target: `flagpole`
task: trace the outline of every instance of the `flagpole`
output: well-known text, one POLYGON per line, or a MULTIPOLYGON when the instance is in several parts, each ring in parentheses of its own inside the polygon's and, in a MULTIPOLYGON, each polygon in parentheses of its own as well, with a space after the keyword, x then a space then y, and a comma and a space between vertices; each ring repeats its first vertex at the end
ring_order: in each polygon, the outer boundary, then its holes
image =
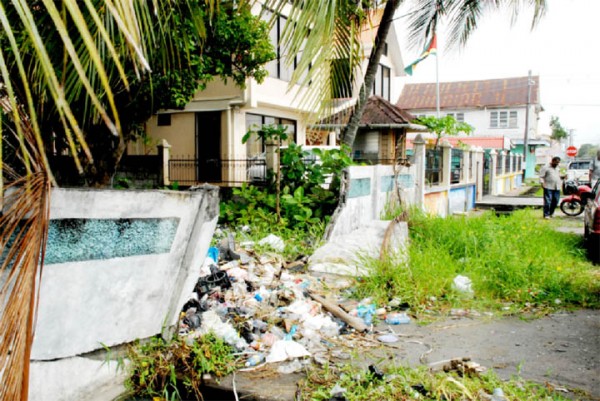
MULTIPOLYGON (((440 118, 440 101, 439 80, 439 49, 436 49, 436 55, 435 53, 436 59, 436 106, 437 118, 440 118)), ((434 36, 435 38, 435 34, 434 32, 434 36)))

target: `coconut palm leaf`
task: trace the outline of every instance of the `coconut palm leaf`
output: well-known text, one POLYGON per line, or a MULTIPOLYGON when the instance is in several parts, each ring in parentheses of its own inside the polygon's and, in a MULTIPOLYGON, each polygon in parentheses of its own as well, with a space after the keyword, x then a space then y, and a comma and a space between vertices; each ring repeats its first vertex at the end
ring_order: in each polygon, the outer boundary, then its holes
POLYGON ((546 0, 494 0, 490 1, 476 0, 414 0, 412 6, 409 19, 409 41, 415 46, 422 46, 425 41, 432 36, 441 20, 448 20, 450 33, 447 39, 448 47, 453 48, 465 45, 471 35, 476 29, 483 14, 499 10, 501 8, 508 8, 512 13, 512 21, 515 21, 520 11, 525 7, 533 7, 534 12, 531 26, 533 30, 546 11, 546 0))
POLYGON ((36 300, 39 294, 39 286, 41 275, 40 260, 43 260, 49 217, 49 205, 50 181, 42 155, 37 146, 35 135, 29 120, 22 111, 12 109, 12 104, 5 92, 0 90, 0 110, 8 114, 12 124, 0 124, 0 147, 3 151, 0 156, 3 177, 9 182, 2 188, 4 181, 0 179, 0 190, 3 194, 0 201, 0 380, 3 384, 0 388, 0 400, 14 400, 27 399, 28 390, 29 360, 35 322, 36 300), (18 121, 14 121, 14 115, 18 115, 18 121))
MULTIPOLYGON (((0 400, 25 400, 28 394, 29 363, 49 218, 49 201, 52 176, 46 156, 46 148, 39 118, 43 113, 54 112, 59 116, 71 154, 92 158, 83 135, 86 123, 77 118, 73 106, 80 107, 82 99, 90 120, 102 121, 112 135, 122 136, 118 113, 114 103, 114 90, 127 90, 132 79, 139 79, 150 72, 149 59, 153 54, 162 53, 160 69, 181 61, 169 55, 173 40, 202 40, 204 30, 201 17, 197 19, 196 38, 171 38, 167 22, 182 9, 194 7, 195 1, 174 0, 156 1, 109 0, 55 1, 0 0, 0 171, 0 383, 0 400), (49 33, 58 31, 59 41, 49 33)), ((212 12, 218 10, 218 0, 209 0, 212 12)), ((76 157, 77 167, 81 170, 81 165, 76 157)))
MULTIPOLYGON (((356 88, 362 76, 360 71, 364 56, 364 44, 361 34, 365 28, 371 25, 372 9, 376 2, 366 1, 359 2, 346 0, 331 1, 309 0, 298 0, 293 2, 281 39, 281 46, 285 55, 285 63, 289 66, 296 65, 290 83, 290 88, 297 84, 303 89, 295 92, 299 107, 312 112, 312 120, 331 113, 339 103, 334 101, 336 92, 348 92, 347 88, 356 88), (336 60, 345 60, 343 66, 334 64, 336 60)), ((271 0, 266 6, 278 10, 287 2, 271 0)))

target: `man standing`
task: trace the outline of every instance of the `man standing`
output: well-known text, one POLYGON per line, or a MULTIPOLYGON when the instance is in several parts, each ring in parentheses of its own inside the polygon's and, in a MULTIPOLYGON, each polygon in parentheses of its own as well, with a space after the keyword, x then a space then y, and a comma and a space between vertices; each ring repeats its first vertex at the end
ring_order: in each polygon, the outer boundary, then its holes
POLYGON ((590 186, 593 190, 595 182, 599 179, 600 179, 600 148, 597 152, 596 158, 594 159, 590 162, 589 171, 590 186))
POLYGON ((558 157, 553 157, 549 165, 544 166, 540 171, 539 175, 544 194, 543 215, 547 219, 552 217, 559 200, 560 196, 561 180, 558 167, 561 159, 558 157))

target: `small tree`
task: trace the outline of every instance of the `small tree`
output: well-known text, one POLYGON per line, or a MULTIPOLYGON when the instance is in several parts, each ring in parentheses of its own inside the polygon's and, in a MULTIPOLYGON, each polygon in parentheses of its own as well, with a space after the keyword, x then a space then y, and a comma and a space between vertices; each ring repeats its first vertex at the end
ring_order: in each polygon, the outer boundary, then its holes
POLYGON ((444 136, 455 136, 461 133, 470 134, 473 130, 472 126, 463 122, 458 122, 451 114, 443 117, 427 116, 417 118, 416 122, 427 127, 432 132, 436 134, 435 148, 437 149, 440 139, 444 136))
MULTIPOLYGON (((277 145, 276 153, 280 153, 280 147, 283 141, 287 140, 288 136, 286 132, 287 127, 281 125, 277 126, 269 125, 265 125, 255 131, 251 130, 246 133, 242 139, 242 143, 246 143, 253 134, 259 137, 264 143, 275 142, 277 145)), ((276 213, 278 222, 280 221, 281 217, 280 199, 281 187, 281 165, 279 157, 278 159, 278 164, 275 177, 276 201, 276 213)))
POLYGON ((567 138, 568 134, 566 130, 561 124, 558 117, 552 115, 550 121, 549 126, 551 127, 552 131, 551 137, 553 140, 560 141, 566 138, 567 138))

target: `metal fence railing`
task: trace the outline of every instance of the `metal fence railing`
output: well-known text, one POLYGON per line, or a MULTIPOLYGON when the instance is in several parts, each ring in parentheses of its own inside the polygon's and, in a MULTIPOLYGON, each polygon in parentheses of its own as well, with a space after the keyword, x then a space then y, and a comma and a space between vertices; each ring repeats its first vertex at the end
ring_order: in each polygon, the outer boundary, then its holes
POLYGON ((451 162, 450 179, 450 183, 453 184, 459 183, 463 179, 464 153, 462 149, 451 149, 451 162))
POLYGON ((430 185, 437 185, 441 183, 443 179, 443 153, 441 149, 426 149, 426 159, 425 176, 426 182, 430 185))
POLYGON ((266 182, 267 174, 266 161, 263 159, 208 159, 204 160, 190 159, 171 159, 169 162, 169 180, 184 185, 193 185, 205 182, 226 185, 238 185, 244 183, 263 184, 266 182))

